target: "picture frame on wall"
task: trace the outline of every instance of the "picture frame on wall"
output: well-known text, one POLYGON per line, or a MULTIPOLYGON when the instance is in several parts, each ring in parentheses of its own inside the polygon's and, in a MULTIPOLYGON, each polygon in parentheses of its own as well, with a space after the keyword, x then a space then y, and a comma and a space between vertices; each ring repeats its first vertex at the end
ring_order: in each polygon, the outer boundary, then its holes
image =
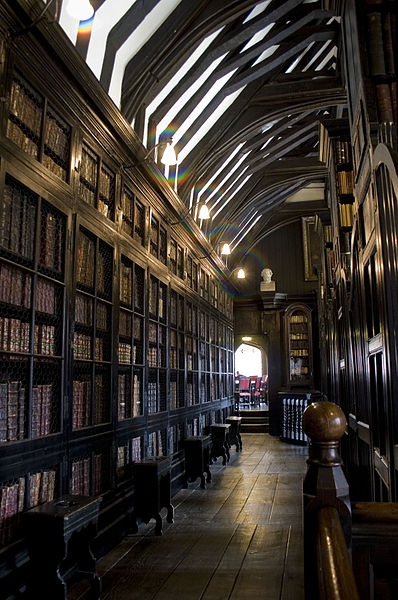
POLYGON ((304 281, 317 281, 317 276, 314 269, 315 265, 319 264, 321 260, 319 238, 315 230, 315 216, 301 217, 302 225, 303 253, 304 259, 304 281))

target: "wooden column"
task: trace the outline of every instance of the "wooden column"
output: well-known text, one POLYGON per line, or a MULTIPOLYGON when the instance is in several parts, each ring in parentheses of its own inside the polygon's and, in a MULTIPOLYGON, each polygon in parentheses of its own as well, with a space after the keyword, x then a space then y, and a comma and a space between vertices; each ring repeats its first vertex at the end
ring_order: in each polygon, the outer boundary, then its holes
POLYGON ((351 510, 348 484, 342 469, 342 463, 339 453, 339 442, 346 428, 346 418, 340 407, 333 403, 324 401, 312 403, 305 410, 303 416, 303 428, 310 441, 309 449, 308 468, 303 484, 304 504, 304 553, 306 598, 319 599, 317 569, 317 551, 318 511, 323 508, 333 507, 337 510, 348 549, 351 544, 351 510))

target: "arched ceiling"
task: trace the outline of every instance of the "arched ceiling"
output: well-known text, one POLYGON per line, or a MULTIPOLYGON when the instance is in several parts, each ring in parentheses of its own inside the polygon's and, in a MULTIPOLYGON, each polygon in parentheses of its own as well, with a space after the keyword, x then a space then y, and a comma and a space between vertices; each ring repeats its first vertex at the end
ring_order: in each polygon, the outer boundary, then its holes
POLYGON ((90 0, 96 11, 91 22, 80 23, 68 15, 64 0, 60 13, 60 23, 90 67, 148 149, 160 141, 171 138, 179 159, 177 167, 162 168, 170 184, 195 216, 198 202, 207 202, 212 219, 198 223, 216 248, 221 241, 229 242, 237 255, 245 253, 280 224, 313 212, 322 205, 325 168, 318 160, 318 131, 320 118, 342 116, 347 98, 340 78, 339 55, 340 20, 318 1, 304 0, 266 0, 262 2, 245 0, 90 0))

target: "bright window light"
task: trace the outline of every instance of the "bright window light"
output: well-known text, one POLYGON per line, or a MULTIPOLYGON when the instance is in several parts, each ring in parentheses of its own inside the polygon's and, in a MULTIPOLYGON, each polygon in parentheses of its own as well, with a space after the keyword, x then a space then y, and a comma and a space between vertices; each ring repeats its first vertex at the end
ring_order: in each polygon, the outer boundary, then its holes
POLYGON ((124 72, 127 64, 146 42, 156 31, 179 4, 181 0, 161 0, 138 26, 132 32, 128 38, 116 52, 113 71, 109 90, 109 94, 117 106, 120 107, 121 93, 121 88, 124 72))
POLYGON ((224 99, 213 113, 192 137, 179 153, 179 160, 180 164, 188 155, 191 151, 200 141, 221 116, 237 98, 244 88, 244 87, 229 95, 224 99))

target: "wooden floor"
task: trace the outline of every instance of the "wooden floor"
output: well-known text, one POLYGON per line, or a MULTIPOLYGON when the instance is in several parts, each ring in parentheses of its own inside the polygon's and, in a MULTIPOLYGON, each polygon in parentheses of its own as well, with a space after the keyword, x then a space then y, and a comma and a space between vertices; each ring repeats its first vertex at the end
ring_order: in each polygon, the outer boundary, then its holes
MULTIPOLYGON (((102 600, 109 600, 299 600, 303 599, 302 500, 302 481, 306 468, 307 448, 286 444, 266 434, 242 434, 243 452, 237 454, 232 447, 230 462, 223 468, 220 457, 211 467, 212 481, 204 491, 199 486, 199 480, 174 496, 175 520, 171 525, 164 520, 163 536, 154 535, 154 521, 140 525, 138 533, 127 537, 110 553, 98 561, 98 571, 102 578, 102 600)), ((73 600, 88 598, 81 585, 71 589, 69 597, 73 600)))

